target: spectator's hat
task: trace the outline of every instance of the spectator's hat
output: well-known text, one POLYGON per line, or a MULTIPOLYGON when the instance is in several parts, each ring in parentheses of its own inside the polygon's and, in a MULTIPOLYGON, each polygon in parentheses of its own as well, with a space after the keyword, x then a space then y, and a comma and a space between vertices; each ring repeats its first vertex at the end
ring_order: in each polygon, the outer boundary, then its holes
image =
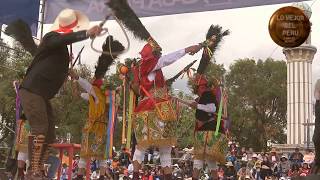
POLYGON ((226 163, 226 166, 233 166, 233 163, 229 161, 226 163))
POLYGON ((288 159, 286 155, 282 155, 280 159, 284 159, 282 158, 288 159))
POLYGON ((190 149, 186 147, 186 148, 183 149, 183 151, 188 152, 193 151, 193 148, 190 148, 190 149))
POLYGON ((255 152, 252 156, 252 158, 258 158, 257 154, 255 152))

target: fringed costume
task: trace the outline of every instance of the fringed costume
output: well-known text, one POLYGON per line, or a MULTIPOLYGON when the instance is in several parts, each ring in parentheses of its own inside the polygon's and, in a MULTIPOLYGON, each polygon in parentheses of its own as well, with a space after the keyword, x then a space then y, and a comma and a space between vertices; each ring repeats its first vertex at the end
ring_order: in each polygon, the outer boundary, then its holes
POLYGON ((142 59, 138 67, 140 71, 136 71, 136 76, 140 84, 140 94, 143 96, 134 111, 134 117, 135 121, 134 126, 139 147, 143 148, 147 148, 150 146, 171 146, 175 144, 176 140, 174 136, 174 128, 173 124, 176 119, 170 97, 168 93, 164 78, 161 69, 161 63, 164 64, 169 61, 173 61, 179 58, 185 54, 184 50, 178 51, 169 55, 172 59, 158 58, 152 54, 152 46, 148 44, 140 52, 142 59))
MULTIPOLYGON (((28 153, 28 136, 31 135, 31 129, 29 123, 26 119, 24 115, 17 121, 16 144, 16 151, 26 154, 28 153)), ((27 160, 27 156, 26 159, 24 160, 27 160)))
MULTIPOLYGON (((81 172, 77 178, 78 180, 83 178, 83 173, 86 166, 86 160, 91 160, 89 159, 94 158, 100 161, 100 179, 104 179, 105 171, 107 164, 107 134, 109 107, 110 105, 108 100, 110 96, 104 91, 106 90, 103 85, 103 79, 107 70, 113 62, 114 58, 117 58, 118 54, 101 54, 96 67, 95 76, 92 84, 86 80, 78 76, 78 84, 87 92, 81 94, 81 97, 89 102, 89 106, 88 119, 82 131, 82 138, 79 167, 81 172)), ((116 40, 113 40, 113 36, 108 36, 105 42, 102 47, 103 51, 108 52, 120 52, 124 50, 124 48, 120 42, 116 40)))
POLYGON ((105 149, 106 147, 106 137, 107 129, 106 131, 107 123, 107 109, 106 98, 101 89, 95 86, 91 87, 97 99, 95 99, 91 94, 89 97, 89 108, 88 119, 82 131, 82 136, 81 151, 80 156, 84 158, 89 158, 94 157, 98 160, 102 160, 106 159, 105 149))
POLYGON ((207 40, 202 44, 204 48, 201 60, 195 76, 192 80, 193 91, 199 96, 197 99, 197 104, 195 116, 196 119, 194 137, 194 170, 193 179, 199 179, 199 170, 203 168, 205 162, 211 172, 211 177, 215 180, 217 165, 217 163, 224 164, 226 152, 228 147, 226 134, 226 126, 227 114, 226 107, 226 97, 219 82, 212 88, 204 74, 205 70, 213 56, 213 54, 216 50, 223 37, 229 34, 229 30, 223 32, 221 27, 212 25, 209 29, 206 38, 207 40))

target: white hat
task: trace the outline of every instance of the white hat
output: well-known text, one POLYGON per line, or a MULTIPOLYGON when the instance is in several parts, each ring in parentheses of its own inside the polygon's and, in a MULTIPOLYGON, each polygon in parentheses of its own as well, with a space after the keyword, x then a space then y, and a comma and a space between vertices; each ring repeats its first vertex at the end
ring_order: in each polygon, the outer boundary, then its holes
POLYGON ((255 152, 252 156, 252 158, 258 158, 257 154, 255 152))
POLYGON ((74 32, 88 29, 90 21, 89 20, 87 16, 81 12, 76 10, 70 9, 69 10, 68 8, 61 11, 55 20, 50 30, 53 31, 57 31, 63 33, 74 32))
POLYGON ((226 163, 226 166, 233 166, 233 163, 229 161, 226 163))

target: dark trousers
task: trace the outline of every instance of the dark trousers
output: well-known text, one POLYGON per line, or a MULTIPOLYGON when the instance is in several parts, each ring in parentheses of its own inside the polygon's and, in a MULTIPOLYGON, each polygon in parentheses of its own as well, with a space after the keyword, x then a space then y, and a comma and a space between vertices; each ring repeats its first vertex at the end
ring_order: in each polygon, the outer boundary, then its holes
POLYGON ((44 98, 25 89, 20 89, 19 91, 19 95, 21 99, 21 102, 24 113, 26 117, 30 124, 31 130, 32 135, 44 135, 46 138, 45 142, 49 144, 54 143, 55 139, 55 122, 54 118, 51 104, 49 100, 44 99, 44 98))
POLYGON ((315 127, 314 131, 313 140, 315 148, 315 164, 319 166, 320 166, 320 100, 316 100, 315 109, 315 127))

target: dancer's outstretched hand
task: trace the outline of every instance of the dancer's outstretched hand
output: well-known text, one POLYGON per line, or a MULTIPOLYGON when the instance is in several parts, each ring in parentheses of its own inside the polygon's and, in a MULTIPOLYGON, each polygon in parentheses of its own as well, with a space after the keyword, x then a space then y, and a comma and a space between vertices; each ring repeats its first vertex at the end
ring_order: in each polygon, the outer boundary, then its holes
POLYGON ((100 35, 100 34, 102 31, 103 29, 99 26, 98 25, 91 27, 88 31, 87 29, 87 34, 91 39, 96 37, 96 36, 100 35))
POLYGON ((194 46, 190 46, 186 48, 185 47, 185 52, 191 55, 193 55, 199 51, 202 47, 201 45, 192 45, 194 46))

